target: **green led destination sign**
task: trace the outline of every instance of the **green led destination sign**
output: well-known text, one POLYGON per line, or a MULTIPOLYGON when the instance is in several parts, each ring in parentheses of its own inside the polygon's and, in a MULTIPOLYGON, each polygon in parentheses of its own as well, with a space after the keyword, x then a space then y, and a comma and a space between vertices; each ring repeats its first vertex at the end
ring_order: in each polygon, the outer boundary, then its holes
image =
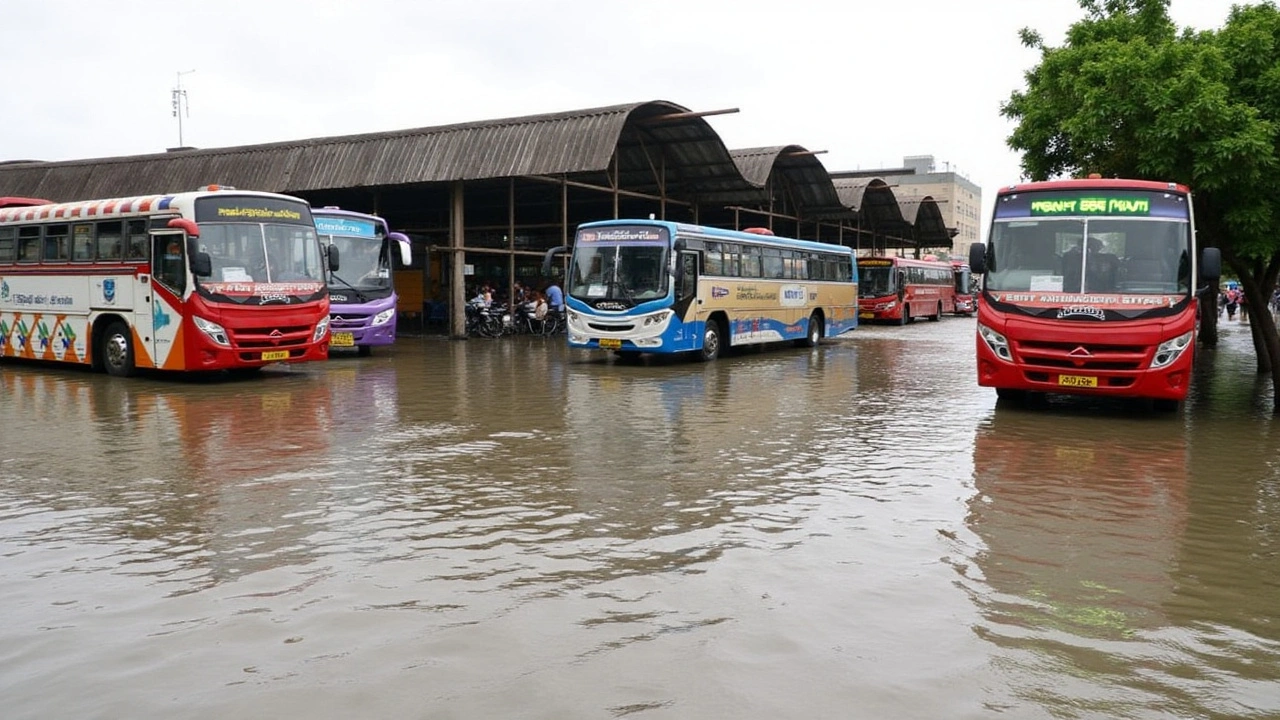
POLYGON ((1090 197, 1039 199, 1031 200, 1030 211, 1031 216, 1081 215, 1148 216, 1151 210, 1150 198, 1145 197, 1090 196, 1090 197))
POLYGON ((1038 190, 1002 193, 997 198, 994 213, 996 220, 1012 220, 1024 218, 1072 217, 1108 217, 1162 218, 1187 222, 1190 218, 1189 198, 1184 194, 1168 191, 1087 188, 1078 190, 1038 190))

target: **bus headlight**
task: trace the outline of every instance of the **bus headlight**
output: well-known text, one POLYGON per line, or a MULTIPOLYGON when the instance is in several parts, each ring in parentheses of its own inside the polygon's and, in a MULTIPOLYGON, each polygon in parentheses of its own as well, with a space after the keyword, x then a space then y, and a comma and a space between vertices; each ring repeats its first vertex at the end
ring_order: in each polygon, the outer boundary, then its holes
POLYGON ((1152 369, 1164 367, 1175 361, 1193 341, 1194 331, 1189 331, 1177 337, 1163 342, 1157 348, 1151 365, 1152 369))
POLYGON ((230 347, 229 337, 224 327, 219 324, 203 318, 197 315, 192 315, 193 322, 197 328, 205 334, 216 344, 227 347, 230 347))
POLYGON ((396 311, 392 308, 383 311, 374 316, 371 322, 372 326, 380 326, 386 324, 394 315, 396 311))
POLYGON ((977 327, 980 336, 997 356, 1005 361, 1012 362, 1012 357, 1007 338, 998 332, 982 324, 978 324, 977 327))
POLYGON ((642 323, 642 327, 649 327, 655 325, 660 325, 666 322, 672 311, 667 310, 663 310, 645 317, 642 323))
POLYGON ((318 322, 313 333, 313 342, 318 342, 323 339, 328 329, 330 318, 326 316, 318 322))

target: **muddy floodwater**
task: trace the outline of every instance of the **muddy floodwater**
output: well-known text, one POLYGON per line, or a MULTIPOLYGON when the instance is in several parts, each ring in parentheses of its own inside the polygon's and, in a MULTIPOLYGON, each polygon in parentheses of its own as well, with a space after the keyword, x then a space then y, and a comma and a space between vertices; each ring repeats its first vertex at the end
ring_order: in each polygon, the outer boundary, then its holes
POLYGON ((231 380, 118 379, 67 369, 0 363, 0 715, 6 718, 923 718, 1280 718, 1280 432, 1270 414, 1270 385, 1254 378, 1247 325, 1225 323, 1220 349, 1202 353, 1192 396, 1177 414, 1161 414, 1130 404, 1054 400, 1044 407, 1006 407, 974 382, 972 318, 866 327, 814 349, 781 348, 732 354, 716 362, 625 362, 565 348, 562 339, 405 337, 393 348, 231 380))

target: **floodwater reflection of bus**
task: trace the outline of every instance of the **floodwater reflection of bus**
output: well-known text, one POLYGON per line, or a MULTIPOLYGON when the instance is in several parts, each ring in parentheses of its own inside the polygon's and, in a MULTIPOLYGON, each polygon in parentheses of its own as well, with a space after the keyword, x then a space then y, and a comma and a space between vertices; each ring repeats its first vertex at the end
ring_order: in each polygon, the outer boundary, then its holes
POLYGON ((858 354, 835 345, 802 351, 783 351, 705 365, 660 363, 630 366, 621 374, 612 362, 574 365, 568 374, 565 405, 566 435, 571 438, 566 477, 574 484, 578 501, 612 532, 644 536, 659 527, 672 534, 727 522, 745 506, 773 502, 792 488, 778 479, 783 471, 797 482, 829 461, 834 447, 848 439, 857 421, 852 416, 815 425, 814 417, 841 418, 840 413, 851 413, 857 385, 858 354), (617 522, 633 525, 633 534, 616 526, 617 522), (786 386, 787 393, 760 389, 786 386))
POLYGON ((1100 418, 1087 414, 1054 416, 1052 432, 1047 432, 1041 415, 999 407, 978 429, 973 450, 975 492, 969 503, 967 525, 983 543, 973 558, 987 589, 976 591, 995 638, 1004 637, 1013 645, 1031 629, 1098 639, 1126 639, 1132 631, 1164 625, 1165 606, 1174 592, 1176 559, 1186 526, 1188 453, 1183 427, 1136 418, 1100 418))
POLYGON ((104 534, 130 539, 190 539, 191 547, 169 549, 219 577, 232 567, 238 572, 288 562, 278 555, 301 551, 311 530, 290 518, 314 512, 325 487, 320 479, 330 460, 330 434, 334 421, 329 387, 314 375, 266 370, 254 382, 175 383, 142 379, 135 383, 112 382, 107 377, 80 372, 8 366, 0 375, 0 413, 8 422, 3 439, 3 494, 8 505, 62 510, 61 517, 93 518, 93 522, 48 519, 71 524, 50 530, 68 542, 100 542, 104 534), (60 438, 48 438, 49 427, 60 427, 60 438), (29 427, 39 436, 25 436, 22 428, 29 427))

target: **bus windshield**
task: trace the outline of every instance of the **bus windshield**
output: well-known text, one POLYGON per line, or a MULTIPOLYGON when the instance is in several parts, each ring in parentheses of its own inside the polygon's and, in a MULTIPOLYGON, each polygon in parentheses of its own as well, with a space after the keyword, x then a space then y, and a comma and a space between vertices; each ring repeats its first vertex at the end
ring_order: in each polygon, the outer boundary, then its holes
POLYGON ((337 247, 341 264, 341 272, 332 274, 337 286, 349 287, 361 290, 382 290, 391 288, 391 270, 388 257, 383 251, 383 236, 375 237, 330 236, 322 238, 326 244, 337 247))
POLYGON ((1120 218, 1108 217, 997 221, 993 226, 988 255, 987 290, 1000 292, 1121 293, 1128 295, 1188 295, 1191 288, 1189 224, 1184 220, 1120 218))
POLYGON ((261 283, 318 282, 323 280, 323 268, 314 229, 304 225, 294 224, 205 222, 201 224, 200 249, 209 254, 213 270, 211 282, 261 283))
POLYGON ((864 267, 859 265, 859 297, 882 297, 896 293, 892 266, 882 266, 864 267))
POLYGON ((602 244, 585 246, 581 245, 575 251, 569 273, 568 291, 570 296, 589 301, 606 299, 633 302, 662 298, 667 295, 667 274, 663 271, 667 263, 667 249, 665 244, 648 243, 632 245, 602 244))

